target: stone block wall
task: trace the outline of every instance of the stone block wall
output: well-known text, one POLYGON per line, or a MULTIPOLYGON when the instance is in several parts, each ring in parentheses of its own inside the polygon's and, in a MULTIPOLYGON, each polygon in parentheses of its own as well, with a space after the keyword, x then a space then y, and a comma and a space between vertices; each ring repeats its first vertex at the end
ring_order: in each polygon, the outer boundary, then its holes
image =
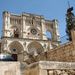
POLYGON ((62 61, 66 62, 64 61, 70 62, 68 61, 72 62, 70 61, 75 62, 75 51, 74 46, 72 42, 68 42, 70 43, 67 43, 63 45, 56 47, 58 48, 53 49, 41 54, 36 57, 35 58, 36 61, 44 60, 53 61, 62 61))
POLYGON ((50 60, 55 61, 68 61, 66 62, 71 61, 69 62, 74 61, 75 61, 75 50, 73 45, 72 42, 70 42, 68 43, 63 45, 58 47, 58 48, 51 50, 53 51, 48 51, 47 54, 47 60, 49 60, 52 61, 50 60))
POLYGON ((33 63, 29 65, 27 69, 25 69, 25 74, 23 75, 75 75, 75 63, 73 62, 68 62, 70 63, 66 62, 62 62, 50 61, 40 61, 38 62, 37 62, 33 64, 33 63))
POLYGON ((21 75, 20 68, 20 63, 18 62, 4 62, 0 61, 0 75, 21 75))
POLYGON ((34 66, 34 67, 26 69, 25 70, 23 75, 39 75, 39 70, 38 66, 34 66))

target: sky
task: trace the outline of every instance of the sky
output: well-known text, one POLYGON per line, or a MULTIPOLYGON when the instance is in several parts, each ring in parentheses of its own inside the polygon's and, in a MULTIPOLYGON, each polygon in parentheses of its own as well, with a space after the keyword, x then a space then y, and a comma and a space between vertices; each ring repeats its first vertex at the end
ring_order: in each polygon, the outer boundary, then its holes
POLYGON ((59 24, 59 29, 60 37, 64 36, 65 35, 66 35, 65 31, 66 25, 66 21, 65 20, 66 16, 64 15, 66 15, 66 11, 68 7, 68 1, 69 1, 70 5, 74 7, 74 11, 73 11, 75 14, 75 0, 5 0, 0 0, 0 36, 2 36, 2 24, 3 26, 2 17, 2 12, 4 11, 8 11, 12 13, 19 14, 21 14, 23 12, 31 13, 35 14, 42 15, 47 19, 51 20, 56 19, 59 21, 58 26, 59 24))

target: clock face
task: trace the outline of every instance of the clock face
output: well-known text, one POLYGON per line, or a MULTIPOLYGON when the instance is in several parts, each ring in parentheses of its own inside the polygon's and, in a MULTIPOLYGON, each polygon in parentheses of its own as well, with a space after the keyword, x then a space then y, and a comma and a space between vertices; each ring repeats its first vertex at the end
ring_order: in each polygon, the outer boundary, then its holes
POLYGON ((31 28, 31 32, 34 36, 35 35, 37 34, 37 30, 33 28, 32 30, 31 28))

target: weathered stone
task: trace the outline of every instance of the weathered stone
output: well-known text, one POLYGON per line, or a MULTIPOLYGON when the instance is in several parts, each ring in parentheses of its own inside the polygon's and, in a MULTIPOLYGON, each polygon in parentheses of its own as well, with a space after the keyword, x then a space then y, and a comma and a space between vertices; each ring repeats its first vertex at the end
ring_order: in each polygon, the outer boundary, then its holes
POLYGON ((36 74, 37 75, 69 75, 67 74, 74 75, 75 73, 75 63, 73 62, 63 62, 49 61, 38 61, 40 62, 33 63, 28 66, 29 67, 25 69, 25 71, 26 75, 31 75, 29 74, 34 75, 36 74))
POLYGON ((1 62, 0 60, 0 75, 21 75, 20 67, 20 63, 18 62, 1 62))

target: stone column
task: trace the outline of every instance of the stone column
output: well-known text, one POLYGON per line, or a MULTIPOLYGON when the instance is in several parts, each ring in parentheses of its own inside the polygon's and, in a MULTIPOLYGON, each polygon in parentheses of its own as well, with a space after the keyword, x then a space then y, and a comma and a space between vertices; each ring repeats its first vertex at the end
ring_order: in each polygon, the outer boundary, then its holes
POLYGON ((26 20, 25 22, 26 18, 23 14, 22 16, 22 22, 23 34, 22 32, 23 36, 22 34, 23 38, 26 38, 26 22, 25 24, 26 20))
POLYGON ((41 22, 42 26, 42 36, 43 40, 47 40, 47 37, 45 36, 46 30, 45 20, 43 19, 41 20, 42 24, 41 22))
POLYGON ((53 21, 53 39, 56 43, 56 45, 58 45, 58 41, 60 41, 59 33, 58 28, 58 22, 55 18, 53 21))
POLYGON ((10 36, 10 31, 9 33, 10 25, 10 13, 6 11, 4 12, 3 13, 3 36, 11 37, 10 36))

